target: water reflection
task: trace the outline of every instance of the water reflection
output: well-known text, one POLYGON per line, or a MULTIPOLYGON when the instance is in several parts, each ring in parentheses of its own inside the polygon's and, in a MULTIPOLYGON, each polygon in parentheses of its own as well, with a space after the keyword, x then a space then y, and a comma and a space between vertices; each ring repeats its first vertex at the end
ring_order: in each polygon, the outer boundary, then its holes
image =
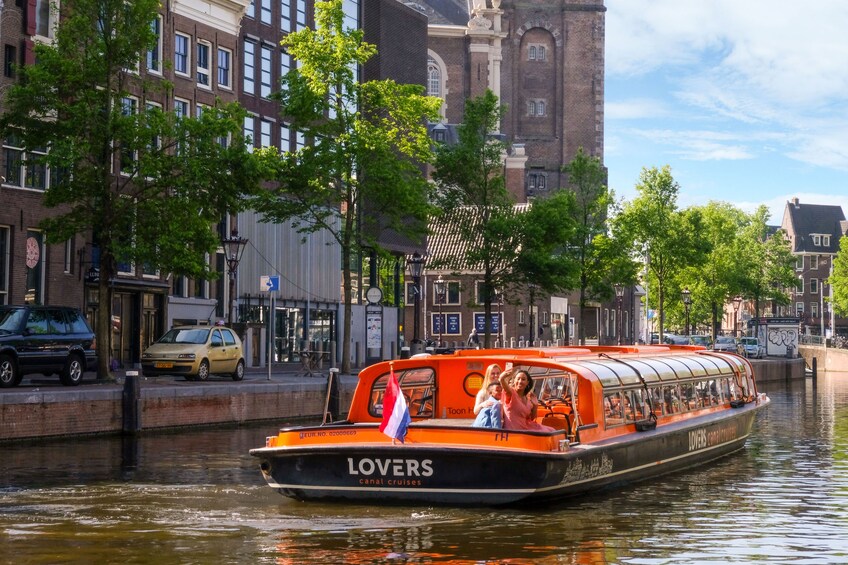
POLYGON ((19 443, 0 445, 0 562, 31 563, 149 562, 164 563, 488 563, 619 563, 664 564, 711 562, 758 563, 848 563, 844 532, 848 519, 848 378, 824 375, 817 380, 765 387, 774 402, 760 417, 747 448, 733 457, 653 482, 539 509, 468 509, 359 506, 301 503, 283 498, 266 486, 247 450, 262 444, 275 425, 224 430, 188 430, 130 440, 95 438, 59 441, 36 445, 19 443))

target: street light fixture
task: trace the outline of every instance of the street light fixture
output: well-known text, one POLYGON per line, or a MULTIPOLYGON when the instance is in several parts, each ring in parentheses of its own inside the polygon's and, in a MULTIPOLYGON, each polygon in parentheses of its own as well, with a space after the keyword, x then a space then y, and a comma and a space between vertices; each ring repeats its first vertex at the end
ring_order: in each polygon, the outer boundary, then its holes
POLYGON ((743 300, 741 296, 737 295, 732 299, 734 311, 734 329, 733 334, 736 338, 738 334, 738 314, 742 301, 743 300))
POLYGON ((407 259, 407 266, 414 285, 413 291, 414 299, 414 316, 413 339, 412 343, 416 346, 420 343, 419 329, 420 327, 420 303, 421 291, 420 282, 424 267, 425 260, 417 250, 411 257, 407 259))
POLYGON ((442 305, 444 301, 446 293, 446 283, 441 276, 434 282, 434 287, 439 309, 439 338, 438 347, 442 347, 442 337, 445 321, 442 312, 442 305))
POLYGON ((689 312, 691 301, 691 293, 688 288, 684 288, 682 292, 682 299, 684 304, 686 320, 685 331, 685 335, 688 336, 690 335, 689 318, 689 312))
POLYGON ((616 297, 617 311, 616 315, 617 315, 616 321, 617 323, 617 341, 618 345, 622 345, 622 323, 621 319, 622 303, 624 292, 624 285, 617 283, 613 285, 614 287, 616 297))
POLYGON ((237 230, 233 229, 229 237, 224 237, 221 241, 224 249, 229 275, 228 319, 228 324, 232 326, 234 317, 233 316, 235 293, 236 272, 249 239, 240 237, 237 230))

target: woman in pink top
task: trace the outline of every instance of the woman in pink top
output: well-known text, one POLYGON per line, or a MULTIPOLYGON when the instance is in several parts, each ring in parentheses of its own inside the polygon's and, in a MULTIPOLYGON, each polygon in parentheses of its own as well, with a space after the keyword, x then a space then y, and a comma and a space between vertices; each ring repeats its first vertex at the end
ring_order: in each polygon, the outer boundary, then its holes
POLYGON ((528 372, 522 370, 518 371, 512 368, 502 371, 499 378, 504 392, 502 400, 504 411, 504 429, 551 432, 555 429, 545 426, 535 421, 537 405, 531 392, 533 388, 533 382, 528 372))

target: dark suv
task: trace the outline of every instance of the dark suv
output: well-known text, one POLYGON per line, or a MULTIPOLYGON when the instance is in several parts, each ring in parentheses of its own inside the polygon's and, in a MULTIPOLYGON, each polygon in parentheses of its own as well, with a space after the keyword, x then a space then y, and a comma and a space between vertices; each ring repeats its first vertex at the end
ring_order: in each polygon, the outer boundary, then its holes
POLYGON ((69 386, 80 384, 85 369, 96 368, 95 336, 79 309, 64 307, 27 305, 23 306, 0 306, 0 387, 18 386, 25 374, 38 373, 46 375, 59 374, 62 384, 69 386))

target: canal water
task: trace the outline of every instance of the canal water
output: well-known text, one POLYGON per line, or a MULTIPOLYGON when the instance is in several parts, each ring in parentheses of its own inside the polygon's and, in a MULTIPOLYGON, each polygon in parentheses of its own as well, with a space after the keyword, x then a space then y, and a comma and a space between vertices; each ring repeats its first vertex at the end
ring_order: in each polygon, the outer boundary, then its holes
POLYGON ((145 436, 136 441, 99 437, 31 444, 0 444, 0 564, 94 563, 272 563, 281 565, 307 563, 447 563, 456 564, 593 563, 671 564, 708 563, 848 563, 848 373, 762 387, 774 403, 758 417, 754 434, 743 451, 707 466, 618 490, 539 509, 472 509, 389 507, 302 503, 283 498, 265 484, 247 449, 261 445, 277 426, 216 430, 193 430, 145 436))

